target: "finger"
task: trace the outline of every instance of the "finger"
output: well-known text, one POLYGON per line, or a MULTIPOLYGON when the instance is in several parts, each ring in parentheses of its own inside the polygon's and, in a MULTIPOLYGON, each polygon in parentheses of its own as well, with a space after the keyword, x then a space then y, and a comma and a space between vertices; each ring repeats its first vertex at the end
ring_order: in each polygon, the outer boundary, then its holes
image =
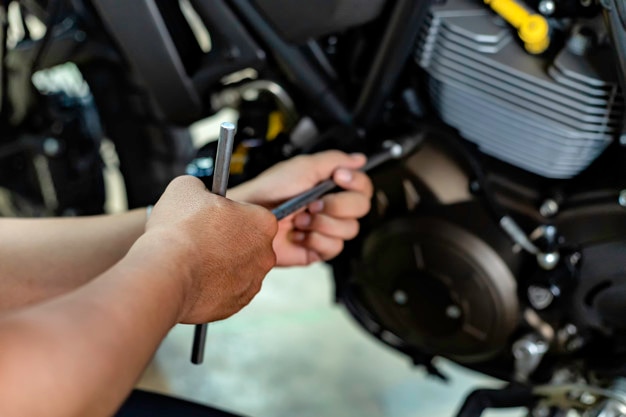
POLYGON ((362 193, 369 198, 371 198, 373 194, 373 185, 371 180, 364 172, 350 170, 343 168, 339 168, 333 175, 333 180, 341 187, 347 190, 357 191, 362 193))
POLYGON ((343 240, 326 236, 316 232, 307 232, 303 241, 299 244, 308 250, 308 252, 313 252, 308 254, 309 259, 318 258, 312 261, 321 260, 327 261, 338 255, 343 250, 344 244, 343 240))
POLYGON ((311 231, 319 233, 329 237, 345 240, 350 240, 357 236, 359 229, 359 222, 355 219, 339 219, 322 214, 318 214, 312 215, 306 212, 297 215, 294 219, 294 224, 300 231, 311 231))
POLYGON ((347 154, 343 152, 334 150, 317 153, 309 157, 309 169, 316 182, 320 182, 331 177, 334 171, 341 167, 353 170, 360 168, 366 163, 366 157, 362 154, 347 154))
POLYGON ((371 200, 362 193, 350 191, 335 193, 326 195, 322 199, 312 203, 308 207, 309 212, 313 214, 318 214, 322 213, 340 219, 354 219, 363 217, 370 211, 371 205, 371 200))

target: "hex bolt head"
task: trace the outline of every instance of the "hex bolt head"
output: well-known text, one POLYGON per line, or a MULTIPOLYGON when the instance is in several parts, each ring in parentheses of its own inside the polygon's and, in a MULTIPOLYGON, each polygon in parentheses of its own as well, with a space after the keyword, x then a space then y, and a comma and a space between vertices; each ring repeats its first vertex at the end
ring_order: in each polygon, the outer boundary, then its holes
POLYGON ((545 16, 550 16, 555 13, 556 6, 554 1, 552 0, 541 0, 538 6, 538 9, 541 14, 545 16))
POLYGON ((462 313, 461 309, 458 306, 454 305, 449 305, 446 309, 446 316, 449 318, 453 319, 457 319, 461 317, 462 313))
POLYGON ((549 271, 554 269, 558 264, 560 260, 560 256, 558 252, 552 252, 548 253, 541 253, 536 256, 537 262, 540 267, 544 270, 549 271))
POLYGON ((618 201, 619 205, 625 208, 626 208, 626 190, 622 190, 619 195, 618 201))
POLYGON ((408 300, 408 296, 405 291, 401 290, 396 290, 393 294, 393 299, 396 303, 397 304, 403 306, 407 304, 408 300))
POLYGON ((559 211, 559 206, 557 202, 555 200, 551 199, 546 199, 542 204, 539 209, 540 214, 544 217, 552 217, 556 215, 559 211))
POLYGON ((554 300, 555 296, 550 289, 540 286, 532 285, 528 287, 527 293, 528 299, 533 308, 537 310, 543 310, 550 306, 554 300))
POLYGON ((42 145, 43 151, 45 155, 51 157, 58 156, 61 152, 61 144, 56 138, 50 137, 44 140, 42 145))

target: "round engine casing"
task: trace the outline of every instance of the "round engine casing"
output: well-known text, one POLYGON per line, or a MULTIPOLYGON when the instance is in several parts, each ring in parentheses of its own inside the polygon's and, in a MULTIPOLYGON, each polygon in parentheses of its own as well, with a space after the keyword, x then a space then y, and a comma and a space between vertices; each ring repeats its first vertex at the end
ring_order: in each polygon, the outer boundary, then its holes
POLYGON ((485 360, 499 351, 517 325, 518 305, 515 280, 509 268, 499 255, 481 239, 460 227, 444 220, 430 217, 408 217, 393 220, 381 225, 367 237, 363 245, 362 262, 352 283, 359 288, 365 303, 386 328, 410 345, 419 347, 425 353, 445 356, 462 363, 485 360))

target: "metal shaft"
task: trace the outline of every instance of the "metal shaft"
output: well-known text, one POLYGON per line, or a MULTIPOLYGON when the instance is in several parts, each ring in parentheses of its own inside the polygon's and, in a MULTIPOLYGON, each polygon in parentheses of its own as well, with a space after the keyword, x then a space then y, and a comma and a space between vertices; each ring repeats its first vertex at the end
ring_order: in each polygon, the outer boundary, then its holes
MULTIPOLYGON (((325 194, 333 190, 336 186, 335 182, 329 179, 319 184, 313 188, 296 196, 277 207, 271 210, 278 220, 282 219, 315 201, 325 194)), ((402 146, 396 143, 390 143, 390 145, 380 152, 369 157, 367 162, 361 171, 366 172, 392 159, 396 159, 403 155, 403 150, 402 146)))
MULTIPOLYGON (((216 155, 215 159, 212 188, 212 193, 222 196, 226 195, 230 170, 230 165, 236 129, 235 125, 231 123, 225 122, 220 125, 220 130, 216 155)), ((191 361, 195 364, 200 364, 203 362, 208 324, 200 324, 195 327, 191 361)))

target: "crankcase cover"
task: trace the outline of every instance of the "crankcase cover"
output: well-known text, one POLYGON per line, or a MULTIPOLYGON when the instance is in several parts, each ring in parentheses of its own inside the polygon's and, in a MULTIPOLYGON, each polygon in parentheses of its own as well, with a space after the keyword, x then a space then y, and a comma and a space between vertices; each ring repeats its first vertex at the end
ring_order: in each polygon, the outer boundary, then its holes
POLYGON ((514 276, 502 258, 485 242, 465 229, 441 219, 425 217, 407 217, 390 221, 381 225, 368 236, 363 246, 362 263, 357 270, 355 284, 362 296, 361 301, 375 319, 396 336, 408 344, 428 354, 444 356, 461 363, 470 363, 488 359, 500 351, 517 325, 519 307, 514 276))

